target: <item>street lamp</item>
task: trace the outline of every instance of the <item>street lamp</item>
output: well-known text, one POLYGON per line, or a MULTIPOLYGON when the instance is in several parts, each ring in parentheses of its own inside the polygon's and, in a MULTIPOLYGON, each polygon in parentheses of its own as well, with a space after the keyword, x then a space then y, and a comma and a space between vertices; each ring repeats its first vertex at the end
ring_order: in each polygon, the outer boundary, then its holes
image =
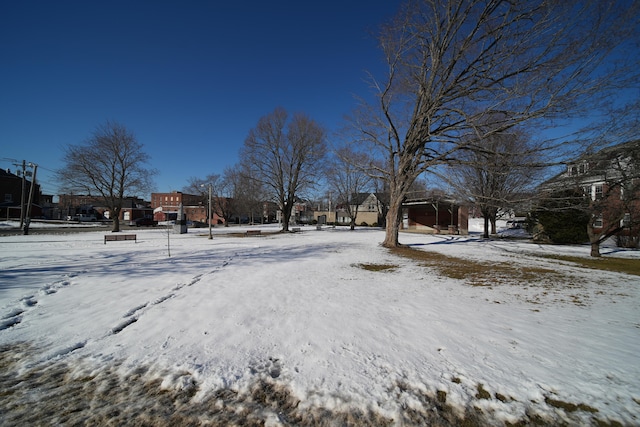
MULTIPOLYGON (((212 223, 211 225, 212 217, 212 185, 210 182, 208 185, 207 183, 208 189, 208 215, 209 231, 209 235, 208 239, 212 239, 212 223)), ((204 187, 204 184, 201 184, 201 187, 204 187)))

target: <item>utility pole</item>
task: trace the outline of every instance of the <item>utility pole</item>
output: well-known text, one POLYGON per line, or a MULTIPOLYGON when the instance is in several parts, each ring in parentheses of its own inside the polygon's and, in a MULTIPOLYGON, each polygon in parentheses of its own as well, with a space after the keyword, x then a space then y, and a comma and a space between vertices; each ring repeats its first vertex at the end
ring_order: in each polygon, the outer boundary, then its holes
MULTIPOLYGON (((212 184, 208 182, 208 221, 209 235, 208 239, 212 239, 212 184)), ((204 187, 204 184, 201 184, 201 187, 204 187)))
POLYGON ((30 217, 31 213, 31 209, 33 201, 35 187, 37 168, 37 164, 31 163, 29 164, 33 169, 33 171, 29 197, 27 205, 26 216, 24 228, 24 235, 28 235, 31 218, 30 217))
MULTIPOLYGON (((22 185, 21 194, 20 217, 20 224, 19 226, 21 230, 23 227, 25 216, 25 203, 26 181, 26 162, 24 159, 22 162, 22 185)), ((16 166, 20 166, 18 163, 16 166)))

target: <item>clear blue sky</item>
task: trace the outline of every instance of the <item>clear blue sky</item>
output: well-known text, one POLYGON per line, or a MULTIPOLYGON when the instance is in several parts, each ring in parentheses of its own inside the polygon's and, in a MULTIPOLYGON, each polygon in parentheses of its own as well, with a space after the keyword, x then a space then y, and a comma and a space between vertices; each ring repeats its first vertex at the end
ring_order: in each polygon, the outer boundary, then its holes
MULTIPOLYGON (((379 25, 395 14, 401 0, 245 1, 83 1, 4 1, 0 6, 0 157, 39 164, 38 174, 45 193, 58 194, 52 171, 62 167, 63 146, 82 143, 105 120, 116 120, 134 132, 151 158, 150 166, 161 171, 156 178, 156 191, 180 190, 191 176, 204 177, 235 164, 244 139, 260 118, 280 105, 290 113, 304 112, 333 132, 356 104, 354 95, 366 96, 369 92, 364 73, 381 67, 381 55, 374 36, 379 25)), ((0 160, 0 168, 15 170, 10 161, 0 160)))

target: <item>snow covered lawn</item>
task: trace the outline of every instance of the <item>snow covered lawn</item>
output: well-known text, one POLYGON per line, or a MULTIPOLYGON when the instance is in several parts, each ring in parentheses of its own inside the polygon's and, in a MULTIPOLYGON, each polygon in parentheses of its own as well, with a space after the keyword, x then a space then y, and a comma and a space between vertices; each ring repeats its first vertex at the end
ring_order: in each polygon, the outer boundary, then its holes
MULTIPOLYGON (((305 227, 301 233, 268 235, 268 226, 260 237, 229 237, 219 228, 211 241, 205 229, 193 229, 183 235, 169 234, 161 228, 135 230, 137 241, 103 242, 104 232, 0 237, 0 405, 5 413, 1 426, 35 422, 58 424, 126 422, 181 424, 218 423, 285 425, 334 423, 407 425, 437 422, 453 426, 462 419, 482 425, 529 424, 640 424, 640 277, 588 269, 539 255, 558 254, 589 256, 587 246, 540 246, 521 240, 482 240, 472 236, 430 236, 403 232, 400 241, 416 249, 469 260, 470 265, 500 265, 500 274, 479 281, 445 276, 436 266, 395 254, 379 246, 384 232, 374 229, 340 230, 305 227)), ((640 261, 640 252, 604 250, 605 256, 626 256, 640 261)))

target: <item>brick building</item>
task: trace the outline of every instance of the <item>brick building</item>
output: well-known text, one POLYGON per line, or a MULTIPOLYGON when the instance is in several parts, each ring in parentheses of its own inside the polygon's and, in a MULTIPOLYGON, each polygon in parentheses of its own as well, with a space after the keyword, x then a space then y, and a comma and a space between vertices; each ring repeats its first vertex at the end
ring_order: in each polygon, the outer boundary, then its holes
MULTIPOLYGON (((176 191, 168 193, 151 193, 151 207, 153 210, 153 216, 155 221, 169 221, 176 220, 180 206, 182 205, 183 211, 186 216, 187 221, 206 223, 208 214, 208 201, 206 196, 189 194, 176 191)), ((213 214, 213 224, 217 223, 217 215, 213 214)))
MULTIPOLYGON (((0 198, 0 218, 5 219, 14 218, 20 218, 21 212, 21 202, 24 200, 25 206, 27 204, 31 188, 31 181, 25 177, 24 182, 24 199, 23 198, 23 177, 13 173, 9 170, 0 169, 0 198)), ((28 216, 35 218, 43 216, 41 205, 41 194, 40 185, 36 183, 34 186, 31 215, 28 216)))

